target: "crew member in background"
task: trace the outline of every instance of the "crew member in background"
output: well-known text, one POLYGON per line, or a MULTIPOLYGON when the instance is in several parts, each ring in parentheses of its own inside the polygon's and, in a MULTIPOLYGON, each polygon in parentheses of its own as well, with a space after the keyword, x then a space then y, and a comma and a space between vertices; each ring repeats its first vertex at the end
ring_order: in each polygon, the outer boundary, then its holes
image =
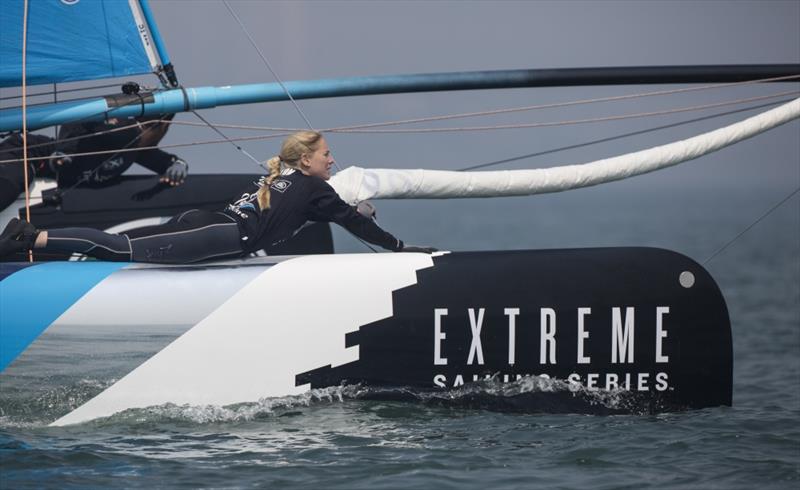
MULTIPOLYGON (((100 122, 71 123, 62 126, 57 140, 38 134, 28 133, 28 158, 49 157, 48 159, 31 161, 29 165, 29 182, 36 178, 55 178, 60 189, 68 189, 76 186, 101 187, 114 184, 133 163, 137 163, 161 176, 160 181, 171 186, 182 185, 188 174, 188 164, 177 156, 156 148, 135 150, 157 146, 168 130, 174 113, 163 117, 112 119, 100 122), (104 152, 104 153, 79 156, 69 156, 74 154, 104 152), (107 153, 113 150, 132 150, 115 153, 107 153), (147 122, 160 119, 166 122, 152 123, 147 122)), ((24 170, 21 162, 0 163, 0 209, 7 207, 24 191, 24 170)), ((20 160, 23 156, 22 136, 15 132, 0 142, 0 160, 20 160)))

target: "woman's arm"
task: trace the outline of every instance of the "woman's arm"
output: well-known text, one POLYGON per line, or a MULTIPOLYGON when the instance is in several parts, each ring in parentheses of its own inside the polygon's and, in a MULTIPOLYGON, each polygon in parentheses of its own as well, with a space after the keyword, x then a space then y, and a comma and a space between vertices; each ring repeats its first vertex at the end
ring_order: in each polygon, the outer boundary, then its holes
POLYGON ((320 179, 312 196, 310 214, 308 218, 313 221, 335 222, 363 240, 391 251, 402 251, 404 246, 403 242, 381 228, 371 219, 360 214, 340 198, 330 185, 320 179))

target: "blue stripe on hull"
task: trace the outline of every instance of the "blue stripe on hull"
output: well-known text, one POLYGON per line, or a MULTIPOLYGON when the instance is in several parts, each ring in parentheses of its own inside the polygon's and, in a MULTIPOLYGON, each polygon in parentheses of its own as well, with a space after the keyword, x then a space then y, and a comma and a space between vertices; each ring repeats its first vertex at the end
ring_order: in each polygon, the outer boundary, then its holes
POLYGON ((9 262, 7 263, 0 263, 0 282, 18 271, 37 264, 32 263, 28 262, 9 262))
POLYGON ((18 356, 51 324, 90 290, 112 273, 129 264, 126 263, 86 262, 81 263, 59 262, 49 262, 20 269, 4 278, 0 283, 0 373, 18 356))

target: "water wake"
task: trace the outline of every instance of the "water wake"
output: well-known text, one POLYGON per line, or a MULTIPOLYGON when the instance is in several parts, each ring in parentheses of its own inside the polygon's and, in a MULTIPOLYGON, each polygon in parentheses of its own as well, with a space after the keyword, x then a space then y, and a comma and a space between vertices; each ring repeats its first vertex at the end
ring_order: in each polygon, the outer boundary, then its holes
POLYGON ((347 385, 315 389, 299 395, 274 398, 264 398, 257 401, 224 406, 206 405, 202 406, 168 404, 140 409, 128 410, 93 423, 100 424, 167 422, 205 424, 246 422, 298 413, 297 409, 343 402, 351 400, 412 402, 437 407, 531 413, 574 413, 604 415, 613 414, 649 414, 658 412, 661 407, 650 398, 623 389, 609 390, 588 389, 575 383, 538 376, 528 376, 512 382, 503 382, 495 377, 448 390, 429 390, 411 387, 375 387, 360 385, 347 385))
MULTIPOLYGON (((514 381, 504 382, 497 376, 450 389, 426 389, 415 387, 376 387, 357 384, 314 389, 302 394, 275 398, 263 398, 257 401, 224 406, 167 404, 143 408, 130 409, 106 418, 88 422, 98 426, 160 423, 203 424, 246 422, 286 415, 302 408, 343 402, 351 400, 407 402, 451 409, 473 409, 525 413, 572 413, 601 415, 618 414, 649 414, 663 411, 665 407, 658 399, 622 389, 609 390, 589 389, 579 384, 542 376, 526 376, 514 381)), ((24 399, 16 397, 7 398, 0 408, 0 427, 17 427, 46 425, 85 402, 114 381, 81 380, 75 383, 41 392, 34 398, 24 399)), ((682 407, 668 407, 674 410, 682 407)))

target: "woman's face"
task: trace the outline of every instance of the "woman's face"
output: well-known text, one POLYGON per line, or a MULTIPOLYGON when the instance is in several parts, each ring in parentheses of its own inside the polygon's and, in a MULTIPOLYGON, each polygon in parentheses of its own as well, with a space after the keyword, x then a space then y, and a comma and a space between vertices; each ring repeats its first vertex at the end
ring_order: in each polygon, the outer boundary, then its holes
POLYGON ((312 153, 303 156, 303 170, 307 175, 320 177, 325 180, 329 180, 331 176, 330 169, 334 162, 331 152, 325 139, 321 138, 319 141, 318 148, 312 153))

